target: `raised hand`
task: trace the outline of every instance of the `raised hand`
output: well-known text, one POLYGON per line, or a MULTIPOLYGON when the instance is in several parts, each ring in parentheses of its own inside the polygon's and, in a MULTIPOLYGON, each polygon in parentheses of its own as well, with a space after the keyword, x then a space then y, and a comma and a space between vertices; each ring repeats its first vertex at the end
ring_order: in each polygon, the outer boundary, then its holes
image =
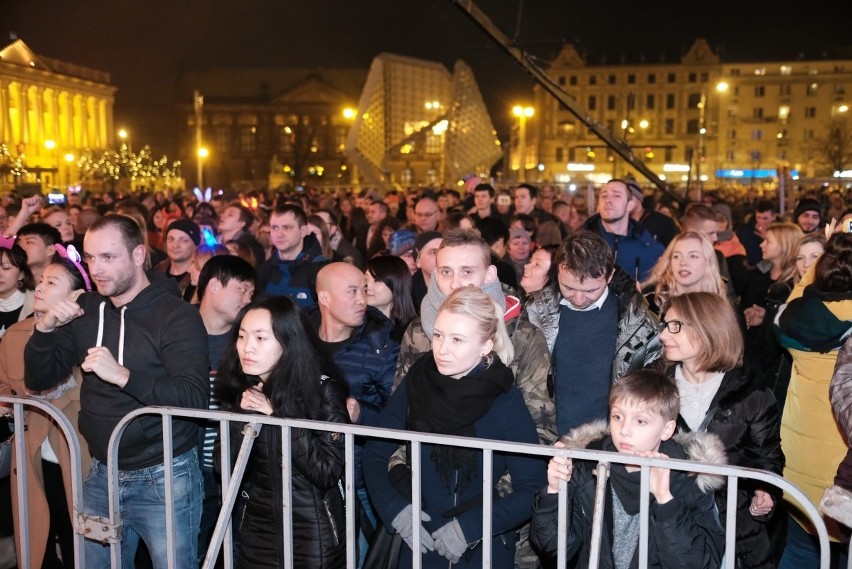
POLYGON ((78 289, 70 294, 68 298, 59 302, 41 316, 35 326, 38 331, 46 333, 52 332, 57 328, 65 325, 84 314, 83 310, 76 301, 85 291, 78 289))
POLYGON ((270 402, 260 388, 256 387, 251 387, 243 392, 240 404, 241 409, 258 412, 262 413, 266 415, 271 415, 273 410, 270 402))

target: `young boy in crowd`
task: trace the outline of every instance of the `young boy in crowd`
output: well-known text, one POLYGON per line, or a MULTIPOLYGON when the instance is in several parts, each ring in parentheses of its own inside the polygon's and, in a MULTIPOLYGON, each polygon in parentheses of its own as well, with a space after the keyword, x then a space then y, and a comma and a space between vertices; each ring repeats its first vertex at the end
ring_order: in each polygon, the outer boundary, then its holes
MULTIPOLYGON (((723 446, 715 436, 704 433, 673 436, 679 409, 679 396, 676 384, 657 371, 639 370, 627 374, 611 388, 609 399, 610 414, 608 428, 604 420, 588 423, 572 430, 555 445, 565 448, 609 451, 649 458, 675 458, 720 463, 725 463, 723 446)), ((724 533, 719 523, 714 503, 714 490, 724 485, 723 477, 656 468, 650 468, 649 534, 648 567, 670 567, 702 569, 719 567, 724 549, 724 533)), ((588 567, 596 486, 595 465, 586 461, 572 462, 570 458, 554 457, 548 465, 548 485, 536 498, 530 533, 533 545, 544 555, 554 556, 557 549, 558 492, 560 479, 568 482, 568 523, 567 556, 572 559, 579 551, 578 567, 588 567)), ((638 558, 640 492, 640 467, 611 463, 607 486, 600 566, 620 569, 637 566, 638 558)))

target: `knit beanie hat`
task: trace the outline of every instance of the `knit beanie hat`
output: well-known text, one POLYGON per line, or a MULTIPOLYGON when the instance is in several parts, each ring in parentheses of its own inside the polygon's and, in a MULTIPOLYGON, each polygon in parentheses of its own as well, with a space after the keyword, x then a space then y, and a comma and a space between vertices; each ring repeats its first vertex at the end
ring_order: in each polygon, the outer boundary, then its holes
POLYGON ((401 229, 394 232, 391 236, 389 242, 389 247, 391 255, 396 256, 400 256, 413 249, 415 245, 416 236, 413 231, 405 229, 401 229))
POLYGON ((795 209, 792 220, 795 224, 801 214, 807 211, 814 211, 818 213, 821 219, 823 217, 821 204, 818 200, 811 198, 805 198, 800 200, 795 209))
POLYGON ((196 246, 200 245, 201 237, 201 231, 199 225, 193 221, 185 218, 180 218, 170 223, 167 228, 166 233, 168 237, 168 233, 173 230, 181 230, 189 236, 196 246))

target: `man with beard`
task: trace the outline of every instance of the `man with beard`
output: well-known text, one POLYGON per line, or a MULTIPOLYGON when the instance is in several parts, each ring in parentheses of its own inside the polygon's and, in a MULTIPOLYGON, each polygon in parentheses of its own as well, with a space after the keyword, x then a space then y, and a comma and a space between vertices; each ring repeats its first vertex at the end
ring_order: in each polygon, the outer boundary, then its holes
POLYGON ((632 198, 634 194, 642 195, 641 188, 632 180, 611 179, 601 189, 599 195, 597 213, 586 222, 585 228, 602 236, 613 252, 616 265, 622 268, 636 281, 644 281, 664 251, 664 247, 643 227, 630 217, 637 204, 637 200, 632 198))
MULTIPOLYGON (((92 225, 84 237, 85 258, 97 291, 59 302, 39 320, 25 350, 25 383, 30 390, 45 391, 66 380, 75 365, 84 372, 80 401, 79 430, 88 442, 93 462, 83 490, 83 511, 92 516, 109 517, 107 451, 111 432, 128 413, 150 405, 206 409, 208 400, 208 374, 207 333, 197 310, 181 300, 176 282, 155 271, 145 271, 146 250, 143 234, 133 218, 110 213, 92 225)), ((124 559, 132 559, 140 538, 145 542, 155 567, 167 567, 166 505, 161 497, 165 483, 162 424, 158 417, 144 416, 130 422, 118 450, 119 485, 124 559)), ((197 544, 202 502, 202 484, 197 452, 197 424, 192 421, 175 419, 172 431, 174 494, 173 541, 177 568, 198 567, 197 544)), ((85 541, 87 568, 110 568, 110 548, 97 541, 85 541)))

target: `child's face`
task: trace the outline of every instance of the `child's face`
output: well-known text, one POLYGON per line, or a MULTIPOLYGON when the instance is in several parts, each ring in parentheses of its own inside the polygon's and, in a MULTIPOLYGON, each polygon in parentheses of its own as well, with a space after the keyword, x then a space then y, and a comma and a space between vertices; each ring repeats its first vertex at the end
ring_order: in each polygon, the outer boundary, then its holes
POLYGON ((639 452, 658 451, 661 441, 667 440, 673 435, 676 424, 674 420, 666 420, 656 411, 646 404, 640 402, 620 401, 611 406, 609 424, 611 436, 618 452, 629 454, 635 454, 639 452))

